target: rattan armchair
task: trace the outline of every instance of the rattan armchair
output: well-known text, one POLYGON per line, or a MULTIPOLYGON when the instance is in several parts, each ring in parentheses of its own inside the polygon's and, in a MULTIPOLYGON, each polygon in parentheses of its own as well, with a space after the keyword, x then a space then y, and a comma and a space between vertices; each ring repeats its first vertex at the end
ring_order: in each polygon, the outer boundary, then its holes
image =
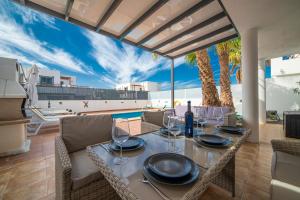
POLYGON ((274 139, 271 141, 272 147, 274 152, 277 151, 283 152, 295 155, 300 155, 300 140, 298 139, 290 139, 284 140, 274 139))
POLYGON ((293 200, 300 199, 300 175, 299 171, 300 165, 300 139, 287 139, 285 140, 272 140, 271 142, 274 153, 272 159, 272 169, 271 192, 271 199, 274 200, 286 199, 293 200))
POLYGON ((55 141, 55 159, 56 199, 59 200, 73 200, 86 199, 90 200, 95 199, 121 199, 114 190, 94 164, 86 152, 86 146, 106 141, 111 139, 111 135, 112 119, 110 115, 103 115, 101 116, 84 116, 68 117, 60 119, 60 136, 57 137, 55 141))

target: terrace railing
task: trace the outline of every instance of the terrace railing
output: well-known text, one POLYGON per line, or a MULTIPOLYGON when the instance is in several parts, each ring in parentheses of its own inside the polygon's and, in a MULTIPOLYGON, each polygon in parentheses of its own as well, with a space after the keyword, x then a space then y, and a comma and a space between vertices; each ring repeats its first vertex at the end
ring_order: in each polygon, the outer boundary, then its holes
POLYGON ((148 92, 146 91, 128 91, 124 90, 104 89, 95 88, 73 87, 51 86, 38 85, 40 86, 37 86, 38 95, 38 99, 41 100, 148 100, 148 92))

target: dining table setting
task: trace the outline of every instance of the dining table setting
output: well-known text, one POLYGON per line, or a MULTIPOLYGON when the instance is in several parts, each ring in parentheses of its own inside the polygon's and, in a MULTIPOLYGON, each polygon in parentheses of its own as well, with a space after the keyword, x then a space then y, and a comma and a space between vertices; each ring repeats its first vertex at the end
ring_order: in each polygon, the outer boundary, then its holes
POLYGON ((230 192, 234 197, 235 193, 235 154, 240 146, 248 137, 251 131, 240 126, 208 125, 200 127, 196 126, 193 131, 193 137, 186 137, 184 133, 184 125, 175 118, 176 122, 162 127, 150 125, 145 122, 141 122, 142 130, 148 130, 137 135, 130 135, 130 128, 128 123, 125 119, 114 120, 112 131, 112 140, 87 147, 89 155, 104 176, 122 199, 161 199, 165 200, 178 199, 198 199, 211 183, 215 184, 230 192))

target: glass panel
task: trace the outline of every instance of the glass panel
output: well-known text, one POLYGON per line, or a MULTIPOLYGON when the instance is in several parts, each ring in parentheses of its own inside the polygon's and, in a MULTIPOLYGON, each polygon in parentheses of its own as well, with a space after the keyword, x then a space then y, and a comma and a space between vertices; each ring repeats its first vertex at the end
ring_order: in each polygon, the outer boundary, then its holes
POLYGON ((210 25, 198 30, 193 32, 178 39, 158 49, 159 52, 165 52, 171 49, 186 43, 202 36, 212 32, 218 29, 230 24, 230 22, 227 17, 225 17, 215 22, 210 25))
POLYGON ((195 43, 189 46, 179 50, 169 54, 167 55, 171 56, 176 56, 187 51, 192 50, 194 49, 208 44, 221 39, 227 37, 236 33, 236 32, 233 28, 225 32, 219 34, 213 37, 207 39, 200 42, 195 43))
POLYGON ((99 20, 104 14, 105 12, 111 4, 113 0, 100 0, 102 1, 96 0, 75 0, 73 4, 72 9, 70 15, 73 18, 91 25, 96 26, 99 20))
POLYGON ((42 6, 50 9, 60 13, 65 13, 66 5, 67 4, 67 0, 50 0, 52 1, 46 0, 30 0, 33 2, 42 6))
POLYGON ((130 25, 137 19, 147 11, 151 6, 157 2, 157 0, 127 0, 122 2, 114 12, 103 26, 102 28, 106 31, 114 33, 115 35, 119 35, 130 25))
POLYGON ((52 76, 53 77, 47 76, 40 76, 40 84, 43 85, 53 85, 54 83, 54 77, 52 76))
POLYGON ((140 40, 148 34, 157 29, 171 20, 185 11, 190 8, 194 5, 200 1, 198 0, 186 0, 184 1, 180 0, 172 0, 167 3, 141 24, 137 27, 129 34, 125 38, 128 39, 134 42, 138 42, 140 40))
POLYGON ((147 42, 144 45, 151 48, 168 39, 192 27, 199 23, 204 21, 217 14, 222 12, 222 8, 221 7, 217 1, 213 1, 213 2, 204 7, 197 12, 188 17, 185 18, 159 34, 147 42))

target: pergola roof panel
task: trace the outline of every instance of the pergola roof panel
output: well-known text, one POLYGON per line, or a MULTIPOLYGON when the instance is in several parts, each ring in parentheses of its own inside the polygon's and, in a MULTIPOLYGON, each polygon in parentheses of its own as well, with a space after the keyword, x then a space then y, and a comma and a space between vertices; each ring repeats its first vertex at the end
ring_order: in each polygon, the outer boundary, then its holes
POLYGON ((167 55, 173 57, 177 57, 179 55, 185 52, 188 52, 194 49, 201 48, 199 47, 206 46, 208 44, 214 43, 214 42, 230 36, 236 34, 236 32, 234 28, 229 29, 229 30, 216 35, 208 38, 208 39, 203 40, 199 42, 196 42, 186 47, 180 49, 169 54, 167 55))
POLYGON ((188 9, 192 7, 197 3, 200 1, 198 0, 186 0, 182 1, 178 0, 170 0, 152 15, 148 18, 141 24, 135 28, 134 32, 129 33, 125 38, 130 40, 134 42, 138 42, 153 31, 154 31, 162 26, 174 18, 179 14, 177 13, 182 13, 188 9), (134 34, 136 33, 142 33, 140 34, 134 34))
POLYGON ((175 36, 204 21, 217 14, 222 12, 222 8, 221 7, 218 3, 217 1, 212 1, 212 2, 200 9, 196 12, 176 23, 170 27, 160 33, 145 43, 143 44, 146 46, 150 48, 152 48, 170 38, 175 36))
POLYGON ((208 46, 238 36, 237 31, 225 8, 222 4, 221 0, 12 0, 26 6, 54 16, 113 38, 118 39, 129 44, 143 48, 148 51, 154 52, 169 58, 177 57, 191 50, 208 46))
POLYGON ((70 14, 70 17, 88 24, 92 26, 96 26, 101 18, 102 18, 106 10, 108 9, 112 2, 112 0, 103 0, 99 1, 89 0, 75 0, 72 7, 70 14))
POLYGON ((156 50, 163 53, 172 49, 183 44, 191 41, 202 36, 210 33, 217 30, 218 29, 230 24, 230 22, 226 16, 215 22, 214 22, 208 26, 206 26, 182 37, 172 42, 171 42, 164 46, 156 50))
POLYGON ((102 27, 103 30, 107 31, 119 36, 125 29, 135 21, 148 10, 148 8, 155 4, 157 0, 126 0, 121 2, 121 3, 118 7, 113 13, 102 27))
POLYGON ((51 10, 53 10, 59 13, 64 14, 65 12, 66 7, 67 3, 68 0, 50 0, 52 1, 46 0, 29 0, 32 2, 47 8, 51 10))

